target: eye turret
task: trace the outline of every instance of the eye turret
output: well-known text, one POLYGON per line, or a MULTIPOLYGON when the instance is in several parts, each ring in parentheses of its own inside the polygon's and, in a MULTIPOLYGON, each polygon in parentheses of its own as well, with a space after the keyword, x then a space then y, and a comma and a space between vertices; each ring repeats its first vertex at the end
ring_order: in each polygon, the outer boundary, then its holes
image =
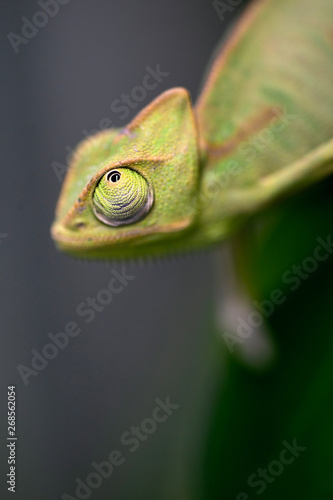
POLYGON ((93 206, 96 217, 104 223, 113 226, 118 226, 132 223, 141 219, 148 213, 152 206, 153 202, 153 191, 144 177, 136 171, 129 168, 120 168, 111 170, 104 175, 96 186, 93 196, 93 206))

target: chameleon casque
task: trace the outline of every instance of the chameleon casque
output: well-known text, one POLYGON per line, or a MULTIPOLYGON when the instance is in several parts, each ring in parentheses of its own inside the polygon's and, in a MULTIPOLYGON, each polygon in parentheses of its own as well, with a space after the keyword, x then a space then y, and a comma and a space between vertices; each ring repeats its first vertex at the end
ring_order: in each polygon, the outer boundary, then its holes
POLYGON ((330 174, 333 168, 333 0, 255 0, 245 12, 222 47, 218 49, 198 100, 193 108, 188 91, 183 88, 173 88, 163 93, 142 110, 126 128, 105 130, 83 141, 73 155, 57 207, 52 233, 58 249, 78 257, 107 259, 147 257, 200 249, 229 238, 252 216, 267 206, 306 187, 330 174))

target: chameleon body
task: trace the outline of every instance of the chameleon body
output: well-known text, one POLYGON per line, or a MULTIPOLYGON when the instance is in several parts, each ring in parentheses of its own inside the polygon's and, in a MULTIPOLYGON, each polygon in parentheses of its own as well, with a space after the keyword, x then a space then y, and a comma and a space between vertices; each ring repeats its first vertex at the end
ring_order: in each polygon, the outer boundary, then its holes
POLYGON ((173 88, 163 93, 141 111, 126 128, 105 130, 83 141, 73 155, 58 204, 52 235, 59 249, 75 256, 105 259, 147 257, 203 248, 229 238, 252 216, 267 206, 329 175, 333 169, 333 0, 257 0, 246 10, 225 44, 219 48, 196 104, 192 106, 188 91, 183 88, 173 88))

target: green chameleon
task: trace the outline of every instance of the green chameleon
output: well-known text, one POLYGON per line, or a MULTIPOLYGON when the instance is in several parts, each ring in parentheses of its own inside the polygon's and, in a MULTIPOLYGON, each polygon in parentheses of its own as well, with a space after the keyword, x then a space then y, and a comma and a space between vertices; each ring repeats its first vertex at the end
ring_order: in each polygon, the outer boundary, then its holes
POLYGON ((60 250, 79 257, 109 259, 144 258, 200 249, 226 240, 242 228, 249 219, 270 205, 308 186, 330 174, 333 168, 333 0, 257 0, 246 10, 225 44, 218 51, 194 108, 187 89, 173 88, 163 93, 142 110, 126 128, 105 130, 83 141, 73 155, 57 207, 52 236, 60 250))

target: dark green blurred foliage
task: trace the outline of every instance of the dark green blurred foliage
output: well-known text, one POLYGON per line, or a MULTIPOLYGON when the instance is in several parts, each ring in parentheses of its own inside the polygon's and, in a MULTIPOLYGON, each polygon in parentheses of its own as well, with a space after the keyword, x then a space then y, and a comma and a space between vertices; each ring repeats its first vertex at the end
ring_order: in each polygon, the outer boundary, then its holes
POLYGON ((238 255, 238 268, 251 293, 252 300, 261 301, 268 298, 274 289, 281 289, 286 297, 284 303, 277 306, 266 322, 276 341, 276 358, 271 367, 265 370, 249 369, 230 354, 227 378, 221 384, 221 389, 212 419, 205 460, 203 499, 243 499, 242 491, 252 499, 260 497, 271 500, 295 498, 328 500, 333 498, 333 320, 332 310, 333 288, 333 256, 318 264, 318 269, 302 280, 296 290, 296 280, 289 286, 281 276, 294 265, 301 265, 304 259, 311 256, 318 243, 316 239, 320 237, 325 241, 333 232, 333 182, 327 179, 319 185, 273 209, 266 210, 260 218, 254 218, 244 235, 238 255), (284 466, 284 470, 277 476, 264 488, 250 486, 247 479, 274 460, 278 460, 285 440, 291 444, 295 438, 298 445, 306 448, 292 464, 284 466))

